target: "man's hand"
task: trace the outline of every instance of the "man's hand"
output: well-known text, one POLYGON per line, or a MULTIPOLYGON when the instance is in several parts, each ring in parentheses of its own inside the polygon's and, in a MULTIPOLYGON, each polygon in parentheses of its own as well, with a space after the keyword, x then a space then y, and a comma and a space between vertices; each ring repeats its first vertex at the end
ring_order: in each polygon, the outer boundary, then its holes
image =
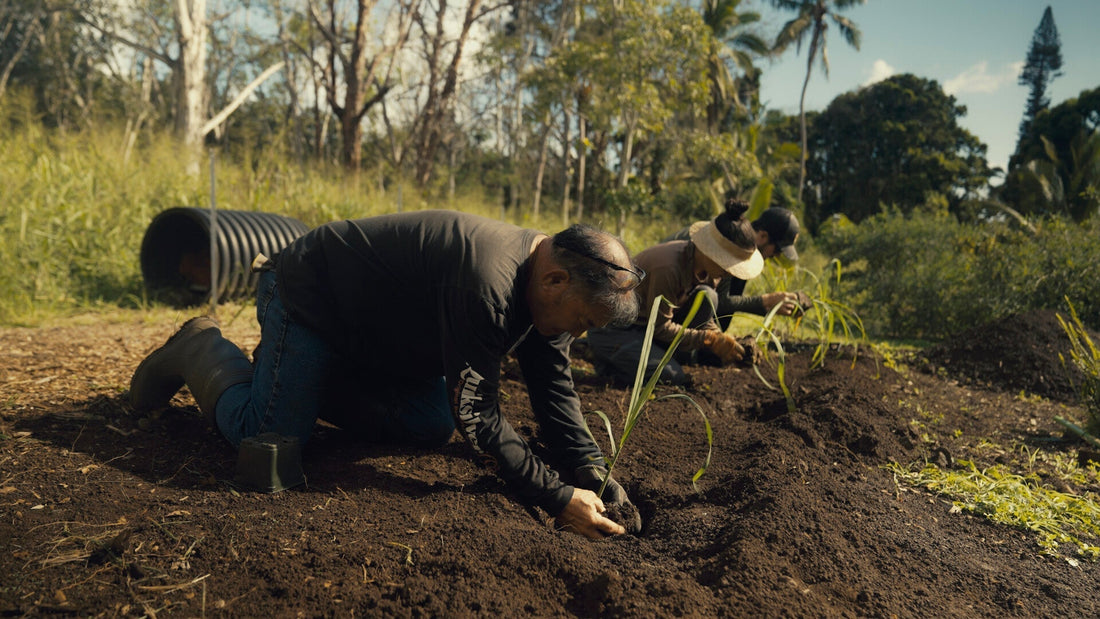
POLYGON ((600 465, 593 464, 579 467, 574 471, 575 482, 578 487, 595 492, 599 491, 605 477, 608 478, 601 497, 607 506, 611 506, 627 532, 635 535, 640 533, 642 524, 640 514, 636 507, 632 504, 625 490, 615 479, 610 477, 607 469, 600 465))
POLYGON ((620 525, 602 515, 606 510, 604 503, 593 491, 575 487, 573 495, 566 507, 555 519, 555 526, 560 529, 570 531, 592 539, 598 539, 612 535, 622 534, 627 531, 620 525))
POLYGON ((744 356, 744 349, 740 343, 732 336, 720 331, 714 330, 705 332, 707 333, 704 339, 704 346, 718 357, 724 365, 739 360, 744 356))
POLYGON ((778 305, 777 314, 787 316, 801 312, 811 308, 813 304, 812 300, 809 295, 804 292, 779 292, 767 293, 762 296, 765 311, 769 312, 778 305))

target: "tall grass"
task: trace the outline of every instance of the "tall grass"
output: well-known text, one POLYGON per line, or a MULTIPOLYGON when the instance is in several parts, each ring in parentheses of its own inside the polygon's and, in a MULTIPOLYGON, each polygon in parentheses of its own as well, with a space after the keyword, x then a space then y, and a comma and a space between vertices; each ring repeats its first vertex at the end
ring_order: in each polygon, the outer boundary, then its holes
MULTIPOLYGON (((164 209, 180 206, 210 206, 211 156, 218 209, 271 212, 294 217, 312 227, 328 221, 393 212, 442 208, 474 213, 553 233, 562 228, 560 205, 545 202, 537 220, 524 208, 503 213, 496 198, 484 195, 480 188, 460 190, 453 199, 430 196, 414 184, 370 170, 348 175, 338 165, 302 164, 277 151, 229 153, 209 151, 198 176, 188 175, 177 141, 169 134, 142 133, 132 151, 127 150, 128 135, 119 127, 106 125, 71 133, 42 127, 25 98, 10 94, 0 104, 0 266, 0 325, 34 325, 52 316, 99 307, 147 307, 138 256, 142 238, 152 218, 164 209)), ((637 222, 624 236, 630 249, 638 251, 668 232, 672 226, 657 219, 637 222)))
MULTIPOLYGON (((123 132, 110 126, 71 133, 43 129, 25 108, 11 103, 0 111, 0 184, 4 198, 0 211, 0 324, 34 324, 53 315, 101 306, 133 307, 146 305, 139 260, 140 242, 149 223, 157 213, 172 206, 210 206, 210 165, 204 165, 198 177, 187 175, 177 143, 169 134, 145 134, 127 159, 123 132)), ((478 212, 481 200, 461 201, 444 205, 430 202, 412 188, 382 191, 369 173, 350 177, 337 168, 305 167, 277 155, 241 162, 228 155, 209 153, 213 160, 217 208, 274 212, 298 218, 311 226, 331 220, 397 211, 399 193, 405 210, 440 207, 478 212)))

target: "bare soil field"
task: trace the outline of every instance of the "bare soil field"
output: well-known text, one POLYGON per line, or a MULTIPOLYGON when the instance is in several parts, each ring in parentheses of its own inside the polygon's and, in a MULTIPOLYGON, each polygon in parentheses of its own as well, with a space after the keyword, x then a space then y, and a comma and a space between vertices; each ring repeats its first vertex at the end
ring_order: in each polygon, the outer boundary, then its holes
MULTIPOLYGON (((796 410, 748 369, 698 367, 685 392, 706 411, 714 430, 713 458, 696 491, 690 481, 707 453, 703 425, 697 410, 678 400, 655 401, 633 434, 615 473, 645 517, 642 534, 592 541, 554 529, 548 515, 519 502, 492 473, 481 469, 457 434, 441 451, 417 451, 353 442, 333 427, 321 427, 302 451, 308 483, 273 495, 248 491, 235 482, 237 451, 204 423, 185 389, 164 412, 135 415, 125 395, 133 368, 190 315, 166 314, 162 321, 138 314, 70 319, 44 328, 0 328, 0 613, 9 616, 425 616, 992 617, 1100 617, 1100 567, 1063 546, 1055 555, 1041 555, 1035 534, 953 508, 951 500, 900 484, 884 465, 935 461, 948 468, 966 458, 983 467, 998 462, 1028 470, 1028 449, 1077 457, 1081 444, 1064 439, 1054 416, 1083 416, 1057 354, 1069 346, 1052 312, 1016 316, 960 336, 919 356, 888 358, 839 351, 811 372, 809 351, 792 353, 786 362, 796 410)), ((575 378, 583 406, 621 420, 630 391, 593 375, 577 346, 575 378)), ((545 454, 518 370, 511 367, 504 385, 505 415, 538 452, 545 454)), ((259 336, 250 310, 220 310, 227 336, 250 352, 259 336)), ((1068 493, 1098 493, 1095 479, 1075 486, 1042 470, 1033 471, 1068 493)))

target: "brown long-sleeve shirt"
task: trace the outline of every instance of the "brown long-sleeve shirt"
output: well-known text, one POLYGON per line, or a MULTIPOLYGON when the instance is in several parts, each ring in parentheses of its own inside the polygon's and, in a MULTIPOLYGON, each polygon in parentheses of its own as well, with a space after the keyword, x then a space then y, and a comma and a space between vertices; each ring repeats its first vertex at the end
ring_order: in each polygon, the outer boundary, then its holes
POLYGON ((647 273, 646 277, 636 291, 641 302, 642 311, 635 323, 644 327, 648 324, 649 313, 655 299, 663 295, 672 305, 662 301, 655 326, 654 339, 659 342, 668 343, 683 329, 684 334, 679 346, 679 350, 693 350, 702 348, 706 331, 718 328, 712 321, 702 329, 688 328, 674 320, 675 309, 691 304, 690 292, 700 285, 716 286, 719 280, 710 278, 698 278, 693 268, 695 245, 689 241, 677 240, 660 244, 644 250, 635 256, 635 263, 647 273))

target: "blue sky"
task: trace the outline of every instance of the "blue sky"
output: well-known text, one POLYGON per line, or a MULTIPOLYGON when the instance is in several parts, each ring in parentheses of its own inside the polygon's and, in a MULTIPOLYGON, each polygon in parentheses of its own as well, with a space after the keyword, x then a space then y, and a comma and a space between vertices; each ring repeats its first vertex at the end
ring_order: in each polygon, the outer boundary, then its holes
MULTIPOLYGON (((990 165, 1004 168, 1013 152, 1029 89, 1016 81, 1032 39, 1046 6, 1051 6, 1061 42, 1064 74, 1053 81, 1047 92, 1053 106, 1100 84, 1100 0, 868 0, 866 4, 842 12, 859 26, 863 36, 859 52, 850 47, 832 26, 827 35, 830 69, 827 79, 816 63, 806 93, 806 110, 822 110, 837 96, 896 73, 909 73, 936 81, 968 111, 958 122, 987 145, 990 165)), ((767 108, 797 115, 801 86, 806 72, 806 46, 798 54, 793 48, 772 65, 764 61, 761 98, 767 108)), ((743 9, 761 12, 766 35, 773 37, 791 14, 778 12, 759 0, 743 3, 743 9)))

